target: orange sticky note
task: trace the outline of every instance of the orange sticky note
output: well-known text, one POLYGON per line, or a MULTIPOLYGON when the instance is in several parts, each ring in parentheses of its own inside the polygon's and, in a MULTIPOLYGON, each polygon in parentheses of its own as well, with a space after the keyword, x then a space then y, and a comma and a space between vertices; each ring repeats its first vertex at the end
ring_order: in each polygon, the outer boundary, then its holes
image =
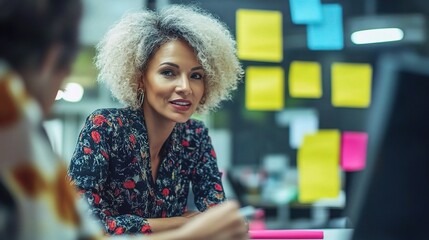
POLYGON ((341 168, 345 171, 357 171, 361 170, 365 168, 366 162, 367 148, 368 134, 363 132, 345 132, 342 134, 341 155, 341 168))
POLYGON ((298 174, 299 201, 305 203, 310 203, 323 198, 337 198, 340 192, 340 171, 339 166, 340 132, 337 130, 321 130, 314 134, 305 135, 303 143, 298 151, 297 168, 298 166, 298 174))
POLYGON ((369 106, 371 101, 372 66, 369 64, 335 63, 331 66, 332 84, 332 104, 336 107, 344 107, 365 108, 369 106))
POLYGON ((236 22, 237 44, 238 57, 243 60, 274 62, 281 62, 283 58, 283 44, 282 21, 282 13, 278 11, 258 10, 244 9, 239 9, 236 13, 236 22))
POLYGON ((246 69, 245 88, 245 105, 248 110, 278 110, 283 109, 284 105, 284 72, 283 68, 279 67, 249 67, 246 69))
POLYGON ((321 72, 321 68, 320 63, 316 62, 294 61, 290 64, 289 77, 288 81, 289 83, 289 93, 291 97, 298 98, 320 98, 322 95, 321 72))

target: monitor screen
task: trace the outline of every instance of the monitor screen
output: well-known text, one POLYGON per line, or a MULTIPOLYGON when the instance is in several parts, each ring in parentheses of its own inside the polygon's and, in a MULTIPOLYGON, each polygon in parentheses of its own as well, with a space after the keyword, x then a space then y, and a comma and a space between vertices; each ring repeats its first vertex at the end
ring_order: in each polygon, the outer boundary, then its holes
POLYGON ((387 55, 379 61, 377 77, 373 78, 377 86, 373 95, 373 104, 368 120, 368 135, 369 133, 367 168, 358 178, 353 180, 355 184, 352 191, 355 197, 349 206, 349 212, 354 229, 353 240, 363 239, 368 240, 375 239, 379 240, 390 239, 428 239, 429 195, 429 146, 429 60, 412 54, 387 55))

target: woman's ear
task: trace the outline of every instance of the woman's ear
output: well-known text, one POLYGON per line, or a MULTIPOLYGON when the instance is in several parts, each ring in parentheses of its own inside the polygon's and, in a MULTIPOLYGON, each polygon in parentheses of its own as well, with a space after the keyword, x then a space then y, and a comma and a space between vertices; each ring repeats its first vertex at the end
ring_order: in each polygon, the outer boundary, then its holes
POLYGON ((201 105, 205 104, 206 100, 206 98, 205 94, 204 94, 201 99, 199 103, 201 105))
POLYGON ((138 82, 137 90, 138 88, 138 90, 141 89, 144 91, 145 90, 144 83, 144 76, 143 72, 142 72, 139 77, 138 82))

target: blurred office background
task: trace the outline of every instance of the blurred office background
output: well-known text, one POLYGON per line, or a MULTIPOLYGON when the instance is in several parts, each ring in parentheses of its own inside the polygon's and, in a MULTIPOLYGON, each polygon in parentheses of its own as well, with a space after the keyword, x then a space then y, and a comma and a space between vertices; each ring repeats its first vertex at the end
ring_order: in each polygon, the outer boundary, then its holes
POLYGON ((224 173, 225 190, 228 197, 237 199, 244 205, 252 205, 261 210, 257 216, 263 220, 267 228, 328 228, 347 227, 347 221, 344 211, 352 194, 350 187, 353 176, 365 170, 367 140, 371 137, 365 131, 374 90, 377 86, 377 65, 381 56, 394 52, 413 53, 424 57, 429 54, 427 35, 427 17, 429 13, 429 2, 418 0, 247 0, 189 0, 84 0, 84 17, 81 28, 81 49, 71 75, 66 81, 63 92, 59 93, 52 117, 45 125, 54 148, 67 162, 71 158, 79 132, 87 115, 97 108, 122 106, 110 96, 110 92, 96 82, 97 72, 93 64, 95 45, 111 25, 126 12, 144 8, 157 9, 176 3, 195 4, 209 11, 225 22, 238 41, 238 53, 246 73, 242 82, 234 93, 232 101, 224 102, 218 112, 196 117, 203 120, 208 125, 221 169, 224 173))

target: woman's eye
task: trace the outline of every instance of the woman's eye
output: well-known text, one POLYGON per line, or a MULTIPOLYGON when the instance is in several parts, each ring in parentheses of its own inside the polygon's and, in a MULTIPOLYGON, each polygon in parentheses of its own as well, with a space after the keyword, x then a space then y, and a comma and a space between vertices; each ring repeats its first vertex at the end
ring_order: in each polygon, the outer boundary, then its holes
POLYGON ((163 70, 162 72, 161 70, 161 75, 168 76, 173 76, 174 75, 173 71, 169 70, 163 70))
POLYGON ((204 76, 202 74, 198 73, 195 73, 191 74, 191 76, 192 79, 197 79, 198 80, 203 79, 204 76))

